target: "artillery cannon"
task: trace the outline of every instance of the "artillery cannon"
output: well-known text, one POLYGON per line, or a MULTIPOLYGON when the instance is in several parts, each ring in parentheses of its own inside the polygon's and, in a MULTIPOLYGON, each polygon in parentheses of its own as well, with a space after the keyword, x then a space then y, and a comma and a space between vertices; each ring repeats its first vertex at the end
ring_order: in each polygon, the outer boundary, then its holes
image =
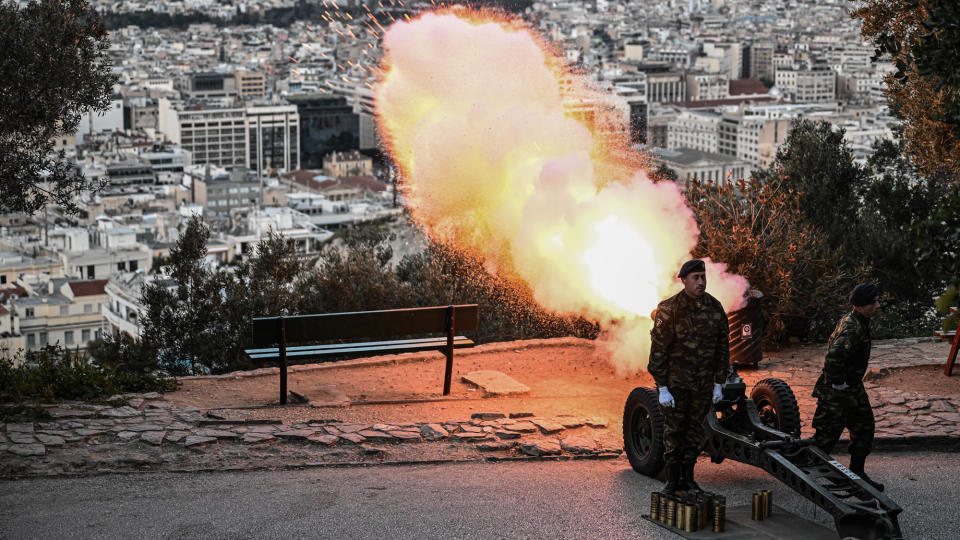
MULTIPOLYGON (((761 468, 792 489, 832 515, 839 536, 866 540, 902 538, 897 516, 903 509, 864 480, 815 446, 810 439, 800 439, 800 416, 795 396, 787 383, 777 378, 764 379, 754 386, 749 399, 746 395, 746 385, 740 377, 734 362, 722 387, 723 397, 705 416, 705 450, 715 464, 730 459, 761 468)), ((625 452, 634 471, 655 478, 664 467, 663 446, 664 419, 660 411, 656 389, 639 387, 631 391, 625 406, 623 424, 625 452)))

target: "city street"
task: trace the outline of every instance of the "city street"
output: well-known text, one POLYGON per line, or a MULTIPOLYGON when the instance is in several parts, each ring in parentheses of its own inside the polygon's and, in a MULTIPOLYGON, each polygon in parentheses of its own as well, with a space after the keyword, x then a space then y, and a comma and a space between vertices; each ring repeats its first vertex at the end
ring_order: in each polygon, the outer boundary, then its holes
MULTIPOLYGON (((624 458, 612 460, 551 461, 306 469, 295 471, 109 475, 70 479, 35 479, 0 482, 0 538, 550 538, 679 538, 640 518, 647 510, 650 492, 660 487, 660 483, 632 472, 624 458)), ((912 453, 872 456, 867 465, 873 477, 887 484, 887 493, 904 508, 900 521, 905 537, 928 540, 955 538, 960 522, 950 501, 960 499, 960 485, 955 480, 956 454, 912 453)), ((758 470, 728 461, 716 466, 701 458, 699 469, 701 486, 727 496, 729 507, 748 504, 753 491, 772 489, 776 506, 833 528, 828 516, 758 470)))

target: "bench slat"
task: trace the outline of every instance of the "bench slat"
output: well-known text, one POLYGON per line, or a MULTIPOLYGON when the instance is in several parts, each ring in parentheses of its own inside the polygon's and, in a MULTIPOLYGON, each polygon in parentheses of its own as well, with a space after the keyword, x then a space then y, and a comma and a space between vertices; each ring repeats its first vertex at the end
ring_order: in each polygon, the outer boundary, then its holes
MULTIPOLYGON (((387 346, 398 344, 437 342, 440 346, 446 344, 446 336, 441 337, 421 338, 412 339, 368 342, 356 342, 292 346, 287 347, 288 354, 292 352, 300 350, 315 349, 321 350, 326 349, 346 349, 356 347, 387 346)), ((279 347, 262 348, 246 349, 243 351, 248 354, 275 353, 279 351, 279 347)), ((468 339, 464 336, 455 336, 455 340, 468 339)))
MULTIPOLYGON (((305 347, 295 351, 287 348, 287 358, 296 358, 329 356, 345 354, 354 354, 414 352, 428 350, 435 350, 446 345, 446 337, 432 342, 422 342, 384 346, 352 347, 335 349, 331 348, 313 348, 305 347)), ((476 343, 460 335, 459 339, 454 339, 454 349, 473 347, 476 343)), ((275 350, 271 352, 250 354, 250 359, 270 359, 279 357, 279 352, 275 350)))
MULTIPOLYGON (((446 318, 447 306, 373 311, 289 316, 285 318, 287 344, 305 341, 321 341, 339 339, 358 339, 446 332, 446 318)), ((262 347, 280 343, 278 317, 253 318, 253 347, 262 347)), ((478 306, 474 304, 454 306, 455 328, 458 332, 476 330, 478 326, 478 306)))

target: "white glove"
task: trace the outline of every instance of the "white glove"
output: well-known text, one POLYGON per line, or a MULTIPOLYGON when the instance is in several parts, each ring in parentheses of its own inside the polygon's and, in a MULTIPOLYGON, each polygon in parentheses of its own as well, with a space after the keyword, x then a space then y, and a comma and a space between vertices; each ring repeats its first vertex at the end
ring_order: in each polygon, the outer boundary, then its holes
POLYGON ((675 406, 675 402, 673 397, 668 388, 665 386, 659 388, 659 404, 663 407, 671 408, 675 406))
POLYGON ((848 389, 849 387, 846 382, 841 384, 833 384, 831 385, 834 390, 836 390, 840 391, 848 389))
POLYGON ((720 384, 715 383, 713 391, 712 402, 715 404, 719 402, 722 398, 722 389, 720 384))

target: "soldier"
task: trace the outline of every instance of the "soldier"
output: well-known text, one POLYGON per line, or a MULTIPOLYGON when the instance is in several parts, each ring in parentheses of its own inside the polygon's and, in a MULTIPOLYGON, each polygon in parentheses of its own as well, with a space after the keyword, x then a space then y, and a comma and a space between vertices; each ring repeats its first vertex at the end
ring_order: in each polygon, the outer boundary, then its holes
POLYGON ((706 292, 706 277, 704 261, 690 260, 683 264, 678 274, 685 288, 677 294, 661 302, 654 313, 654 326, 651 332, 651 347, 648 369, 659 389, 659 401, 665 420, 664 440, 667 482, 663 491, 669 494, 678 490, 699 489, 694 480, 694 465, 703 445, 704 435, 703 422, 712 402, 717 403, 722 397, 721 384, 726 376, 729 360, 728 320, 722 306, 718 300, 706 292))
POLYGON ((812 441, 827 454, 831 452, 845 428, 849 431, 851 441, 848 448, 850 455, 850 469, 880 491, 884 489, 883 485, 870 479, 864 471, 865 460, 871 449, 874 436, 875 422, 872 408, 862 381, 867 368, 871 350, 870 322, 880 311, 878 286, 871 284, 858 284, 849 295, 849 302, 854 308, 842 317, 829 339, 823 370, 817 381, 812 395, 819 400, 812 423, 815 433, 812 441))

